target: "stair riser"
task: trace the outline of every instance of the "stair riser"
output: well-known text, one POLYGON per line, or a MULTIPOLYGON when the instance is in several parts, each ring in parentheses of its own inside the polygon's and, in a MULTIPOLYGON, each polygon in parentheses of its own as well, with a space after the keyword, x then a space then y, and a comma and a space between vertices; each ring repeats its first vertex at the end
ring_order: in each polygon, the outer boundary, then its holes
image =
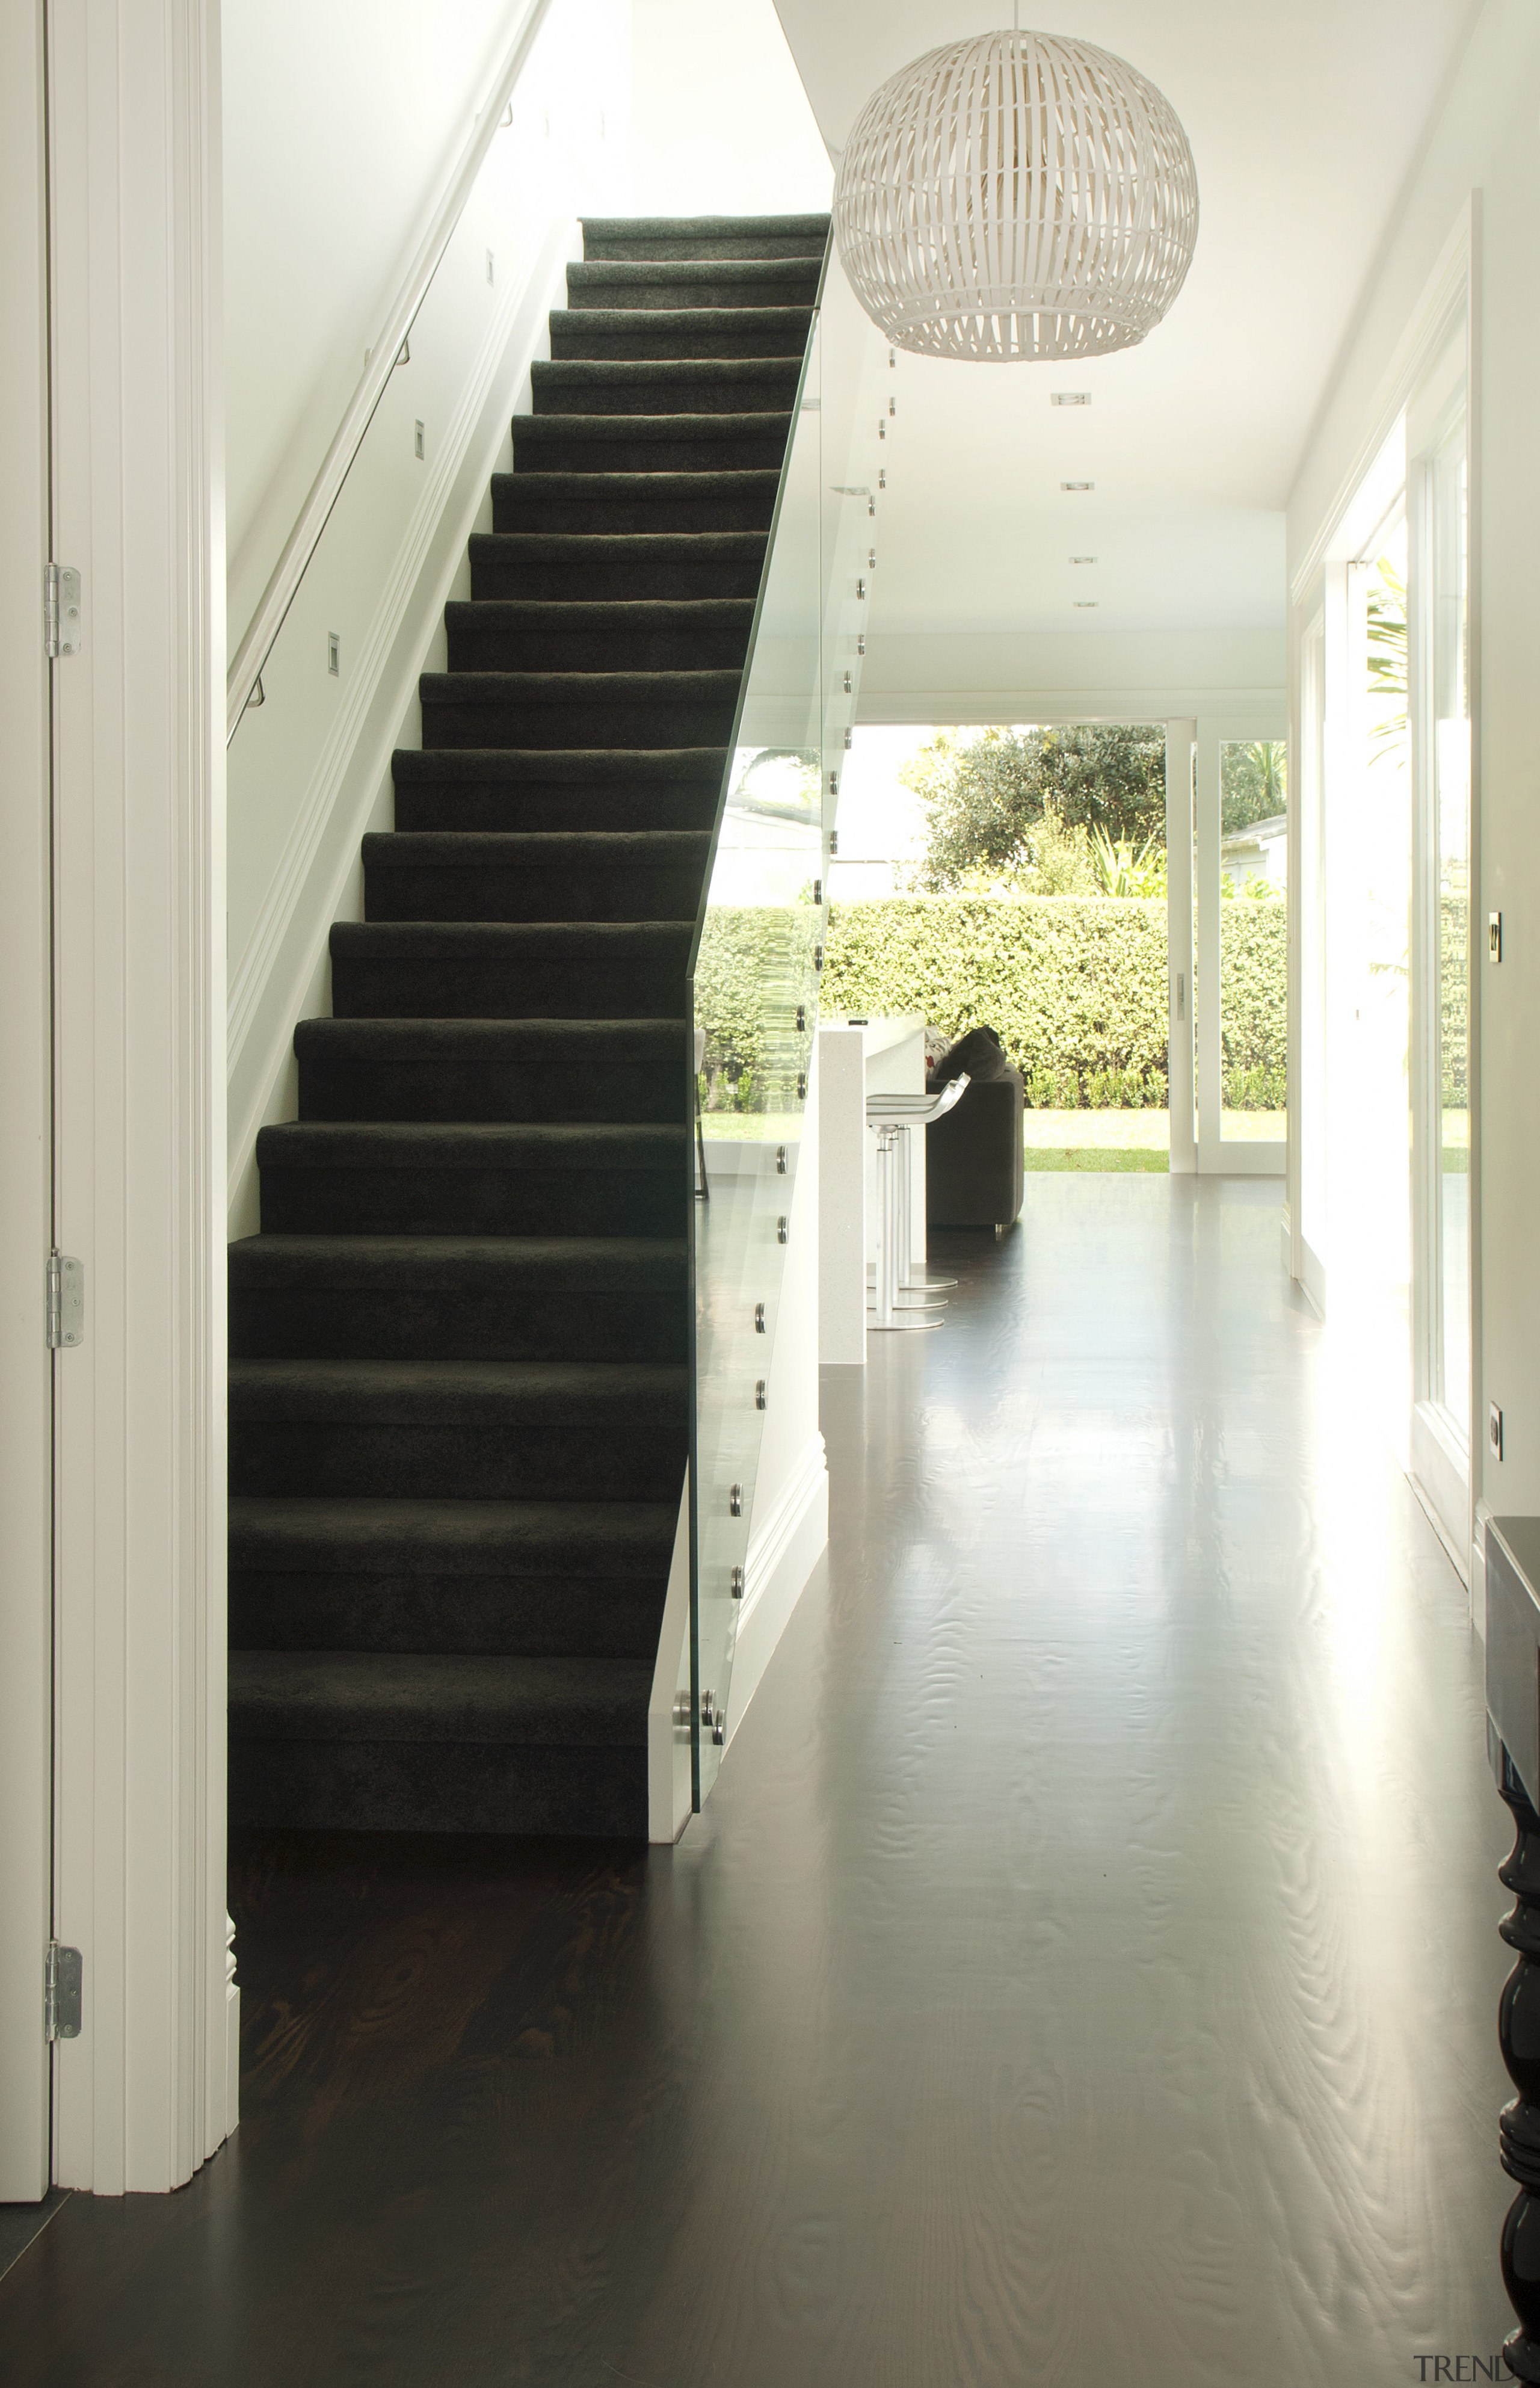
POLYGON ((355 1287, 262 1292, 233 1289, 230 1301, 230 1353, 239 1358, 635 1362, 676 1365, 686 1361, 687 1298, 682 1288, 670 1295, 518 1291, 488 1294, 484 1286, 469 1284, 461 1292, 373 1292, 355 1287))
POLYGON ((395 827, 405 832, 627 831, 659 829, 709 832, 714 820, 719 798, 718 782, 599 784, 588 786, 569 782, 496 782, 490 780, 439 785, 416 781, 396 785, 395 827))
POLYGON ((698 869, 606 870, 598 866, 566 871, 538 868, 515 870, 396 869, 372 864, 366 870, 366 918, 372 922, 446 921, 506 923, 548 922, 571 919, 597 921, 694 921, 699 907, 702 876, 698 869))
POLYGON ((528 957, 497 956, 486 960, 333 955, 333 1012, 339 1019, 683 1019, 688 1011, 683 941, 670 952, 575 950, 569 956, 543 951, 528 957))
POLYGON ((231 1826, 309 1830, 525 1834, 645 1839, 649 1829, 646 1748, 532 1747, 466 1744, 247 1740, 232 1716, 228 1814, 231 1826))
POLYGON ((624 310, 618 319, 602 310, 554 311, 549 316, 552 360, 633 362, 802 357, 813 314, 807 306, 764 307, 750 311, 715 311, 695 307, 672 315, 663 311, 624 310))
POLYGON ((598 1657, 650 1658, 655 1652, 666 1586, 666 1566, 655 1579, 541 1575, 512 1577, 450 1575, 377 1576, 348 1573, 268 1573, 233 1569, 230 1578, 230 1643, 233 1649, 326 1650, 558 1657, 581 1648, 598 1657))
POLYGON ((616 541, 604 552, 582 558, 542 557, 500 553, 494 542, 476 537, 471 543, 473 601, 540 600, 556 603, 720 600, 754 601, 764 568, 764 543, 756 540, 750 553, 665 557, 630 552, 626 542, 616 541))
POLYGON ((620 699, 604 702, 566 697, 546 703, 520 697, 508 702, 423 693, 422 710, 424 749, 499 747, 537 751, 564 751, 605 745, 656 751, 680 745, 725 748, 731 737, 737 702, 620 699))
POLYGON ((585 474, 542 473, 536 479, 514 474, 493 476, 493 527, 496 532, 543 531, 597 534, 658 533, 708 531, 768 531, 774 513, 779 463, 776 468, 726 488, 709 476, 666 474, 634 476, 619 489, 608 482, 586 488, 596 476, 585 474))
MULTIPOLYGON (((661 438, 607 429, 597 436, 557 428, 553 418, 516 417, 513 431, 513 478, 521 472, 587 474, 719 473, 779 470, 785 454, 787 431, 784 424, 772 430, 706 430, 661 438)), ((732 527, 713 518, 712 527, 732 527)))
MULTIPOLYGON (((750 364, 748 371, 734 375, 712 370, 712 361, 686 366, 686 370, 649 375, 645 361, 625 360, 625 371, 590 377, 571 369, 576 361, 536 362, 532 370, 533 413, 536 417, 554 414, 618 417, 626 415, 680 413, 715 415, 746 413, 788 413, 796 401, 802 362, 800 353, 788 362, 777 359, 750 364)), ((655 364, 684 365, 683 360, 655 360, 655 364)))
MULTIPOLYGON (((667 278, 666 269, 655 278, 613 275, 603 262, 573 265, 568 272, 568 311, 580 312, 591 308, 613 311, 643 311, 656 310, 789 308, 811 311, 816 299, 820 269, 788 260, 786 269, 761 275, 733 276, 729 268, 717 276, 667 278)), ((613 260, 625 266, 634 260, 613 260)))
POLYGON ((452 604, 446 608, 448 671, 572 672, 741 670, 746 657, 752 610, 752 600, 735 600, 730 609, 689 618, 611 616, 603 621, 584 620, 580 613, 533 609, 511 616, 473 603, 452 604))
POLYGON ((548 1170, 445 1169, 384 1170, 263 1167, 260 1180, 261 1226, 265 1233, 682 1237, 688 1229, 689 1198, 686 1150, 681 1139, 680 1167, 675 1171, 558 1168, 548 1170))
POLYGON ((328 1058, 300 1061, 299 1117, 305 1121, 385 1122, 601 1124, 622 1118, 638 1124, 660 1124, 679 1118, 684 1099, 683 1057, 631 1068, 623 1055, 608 1065, 588 1062, 570 1073, 555 1059, 547 1064, 473 1061, 462 1063, 425 1061, 395 1063, 328 1058))
POLYGON ((652 1397, 642 1410, 594 1397, 584 1404, 535 1403, 489 1421, 457 1416, 440 1425, 377 1419, 253 1419, 233 1414, 230 1422, 230 1489, 233 1494, 423 1499, 641 1500, 652 1496, 660 1480, 676 1474, 687 1434, 684 1405, 652 1397))

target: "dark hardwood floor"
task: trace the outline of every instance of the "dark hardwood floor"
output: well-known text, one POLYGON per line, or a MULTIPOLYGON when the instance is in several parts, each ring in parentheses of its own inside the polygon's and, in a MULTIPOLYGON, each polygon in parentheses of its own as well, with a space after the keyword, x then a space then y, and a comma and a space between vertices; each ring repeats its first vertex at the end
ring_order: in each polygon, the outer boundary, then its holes
POLYGON ((733 1744, 709 1809, 675 1851, 578 1844, 252 1836, 232 1858, 245 2026, 244 2122, 233 2143, 175 2198, 70 2199, 0 2281, 0 2375, 10 2388, 288 2388, 541 2382, 556 2388, 912 2388, 1115 2381, 1163 2388, 1378 2388, 1491 2357, 1509 2323, 1495 2252, 1507 2188, 1496 2164, 1499 1863, 1510 1835, 1484 1767, 1481 1664, 1459 1583, 1359 1405, 1351 1352, 1324 1334, 1279 1273, 1278 1188, 1258 1183, 1033 1175, 1019 1233, 943 1240, 962 1284, 941 1334, 873 1340, 870 1368, 826 1378, 832 1544, 733 1744))

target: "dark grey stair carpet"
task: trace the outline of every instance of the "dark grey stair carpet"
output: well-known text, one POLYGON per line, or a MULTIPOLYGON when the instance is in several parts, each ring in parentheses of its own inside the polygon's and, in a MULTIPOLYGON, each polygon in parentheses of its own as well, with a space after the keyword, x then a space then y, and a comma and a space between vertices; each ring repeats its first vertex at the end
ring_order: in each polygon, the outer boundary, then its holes
POLYGON ((230 1725, 232 1823, 307 1829, 646 1835, 648 1708, 686 1461, 692 1152, 685 976, 800 371, 827 241, 827 218, 591 221, 513 440, 514 471, 493 478, 493 530, 471 540, 471 599, 447 608, 448 669, 422 677, 423 747, 395 756, 396 829, 363 839, 364 918, 332 931, 332 1015, 296 1028, 299 1117, 260 1132, 261 1232, 230 1250, 230 1725))

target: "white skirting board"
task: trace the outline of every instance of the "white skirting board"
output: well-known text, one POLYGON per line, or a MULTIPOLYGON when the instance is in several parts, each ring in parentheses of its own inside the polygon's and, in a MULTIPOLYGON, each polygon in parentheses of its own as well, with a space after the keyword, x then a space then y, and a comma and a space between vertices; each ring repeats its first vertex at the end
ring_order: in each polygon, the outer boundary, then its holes
POLYGON ((1468 1581, 1472 1627, 1484 1646, 1487 1637, 1486 1582, 1484 1538, 1486 1524, 1492 1513, 1484 1502, 1478 1499, 1475 1508, 1474 1531, 1471 1548, 1470 1571, 1468 1581))
POLYGON ((828 1541, 828 1480, 823 1437, 814 1430, 765 1520, 750 1543, 745 1569, 745 1593, 738 1625, 728 1702, 728 1747, 793 1611, 828 1541))

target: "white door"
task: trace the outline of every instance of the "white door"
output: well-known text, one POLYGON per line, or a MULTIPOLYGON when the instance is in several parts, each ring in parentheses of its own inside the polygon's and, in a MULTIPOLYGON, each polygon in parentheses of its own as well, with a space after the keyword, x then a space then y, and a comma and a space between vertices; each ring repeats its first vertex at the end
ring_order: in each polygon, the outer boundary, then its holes
POLYGON ((44 1966, 51 1914, 52 1373, 45 1338, 45 1268, 51 1242, 52 1133, 50 1034, 50 691, 43 632, 43 566, 48 556, 43 22, 38 0, 0 11, 0 222, 6 319, 0 370, 5 440, 0 443, 0 2201, 36 2202, 49 2189, 49 2058, 44 2026, 44 1966))

